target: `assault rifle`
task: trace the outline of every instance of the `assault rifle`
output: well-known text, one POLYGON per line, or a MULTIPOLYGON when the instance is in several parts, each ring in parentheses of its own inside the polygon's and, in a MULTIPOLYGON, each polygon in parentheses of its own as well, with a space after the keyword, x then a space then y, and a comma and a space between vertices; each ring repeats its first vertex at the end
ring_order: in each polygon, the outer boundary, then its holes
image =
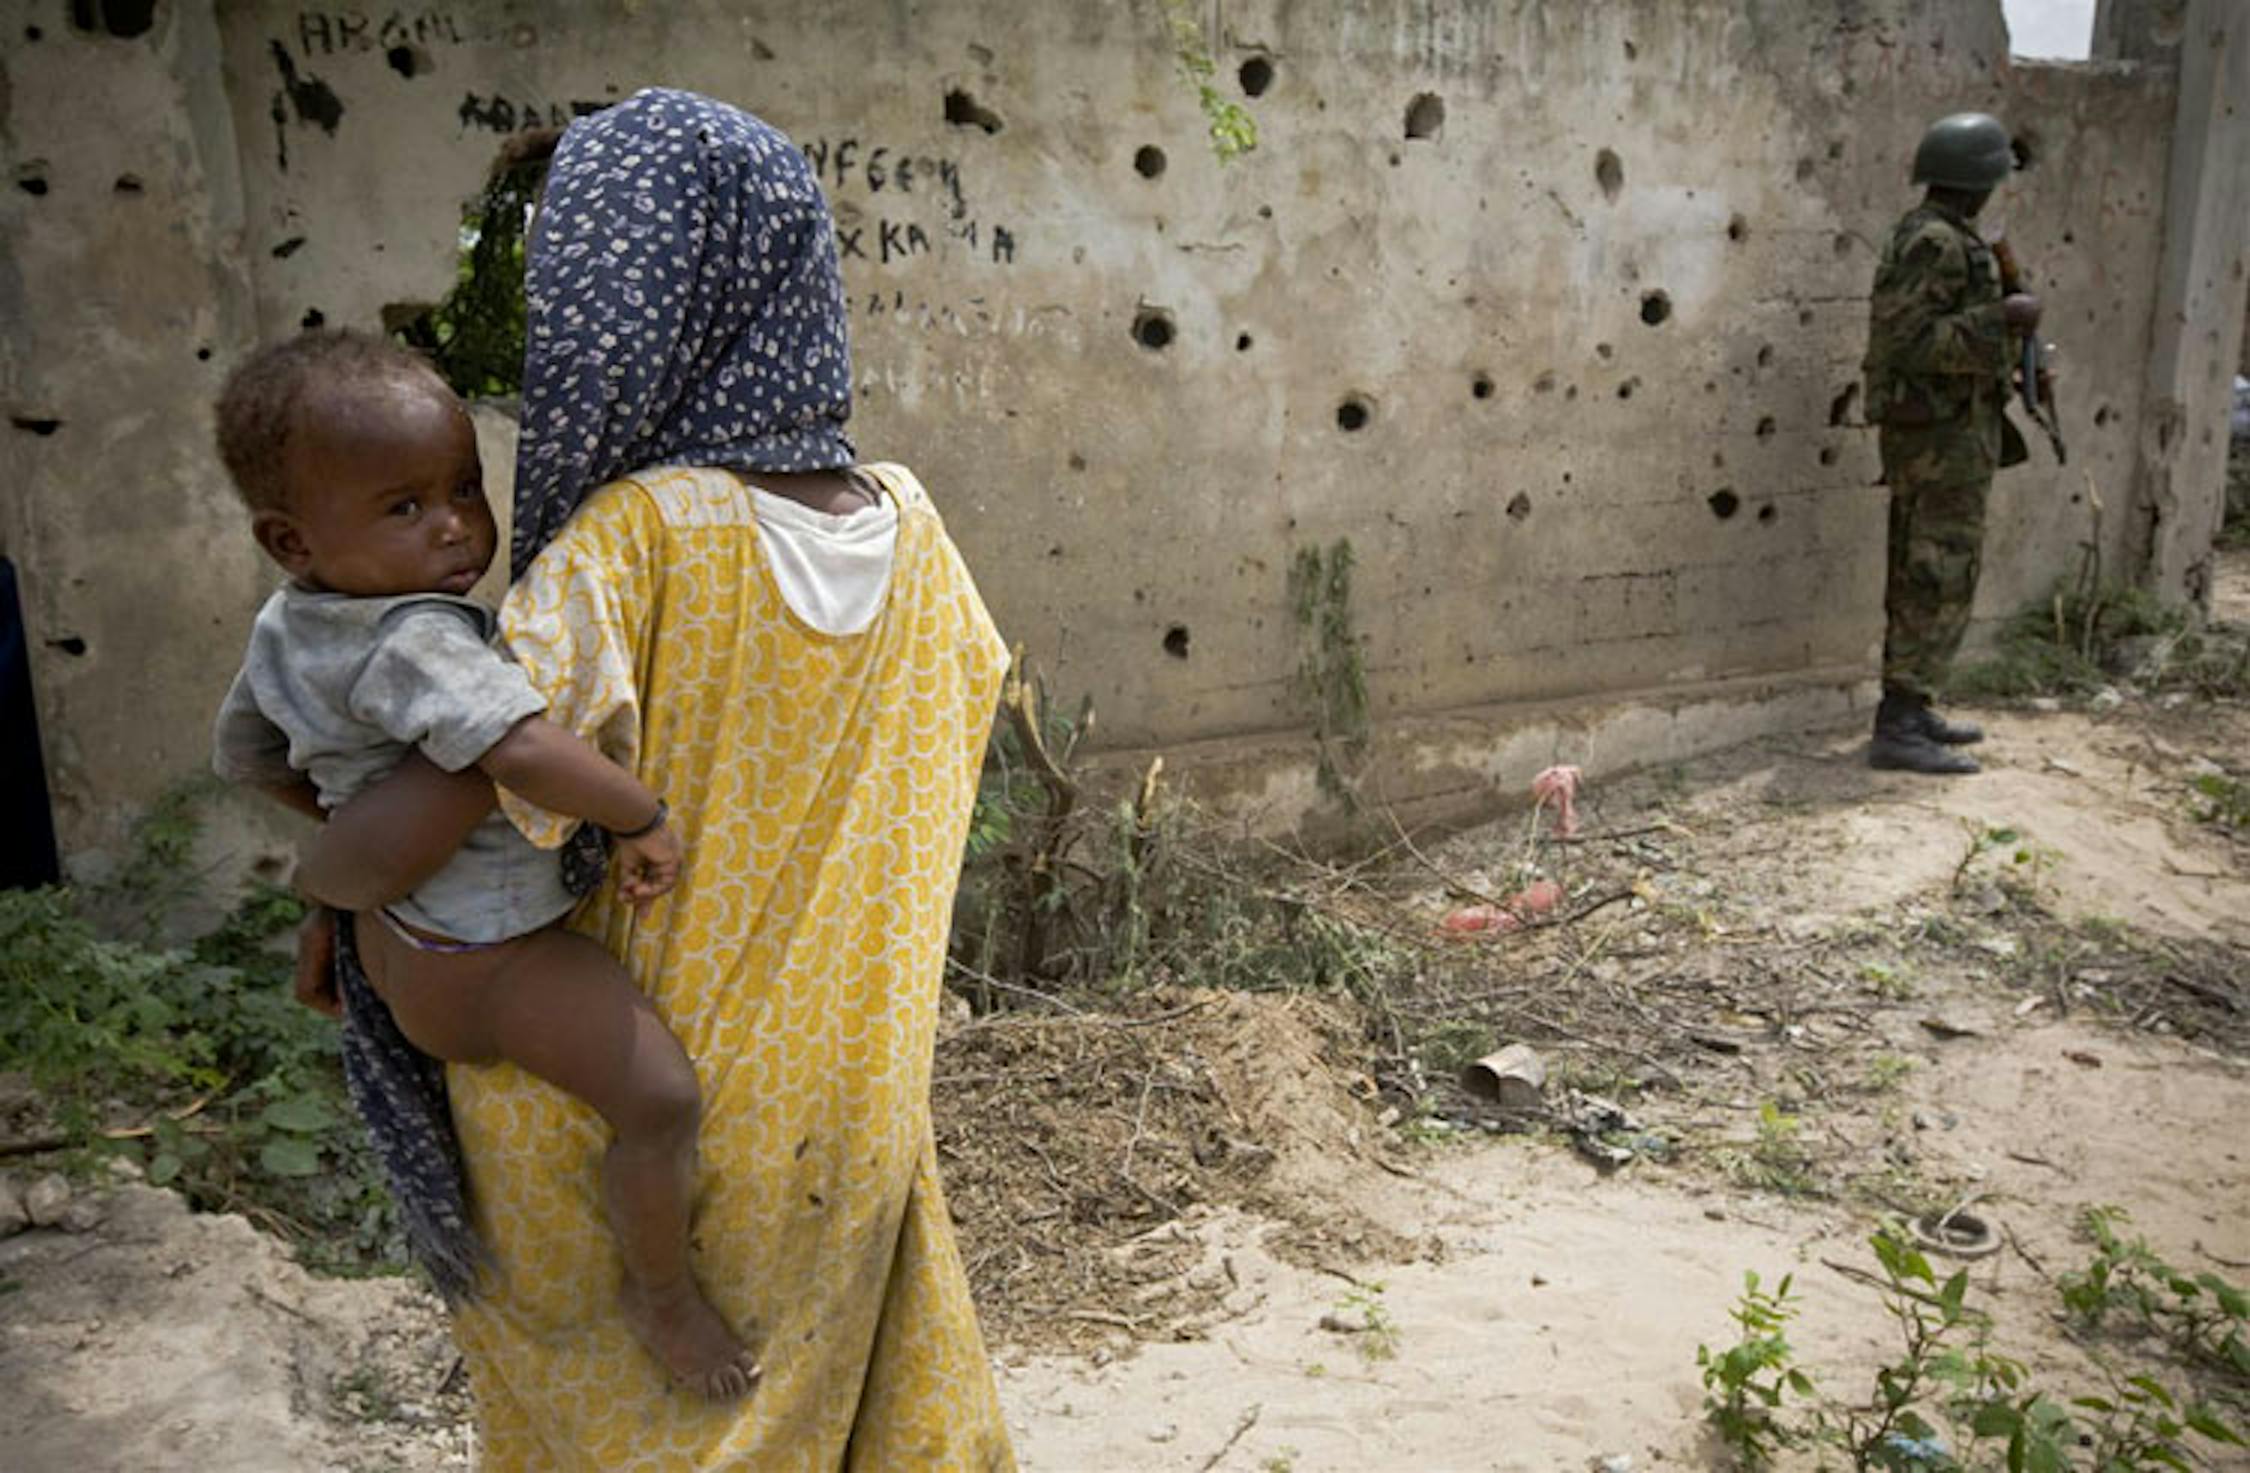
MULTIPOLYGON (((2024 332, 2018 369, 2021 393, 2027 413, 2045 433, 2059 465, 2068 462, 2056 407, 2052 402, 2047 389, 2047 345, 2042 342, 2038 329, 2024 332)), ((2023 271, 2010 243, 2004 238, 1990 242, 1999 269, 2003 293, 2012 295, 2025 290, 2023 271)))

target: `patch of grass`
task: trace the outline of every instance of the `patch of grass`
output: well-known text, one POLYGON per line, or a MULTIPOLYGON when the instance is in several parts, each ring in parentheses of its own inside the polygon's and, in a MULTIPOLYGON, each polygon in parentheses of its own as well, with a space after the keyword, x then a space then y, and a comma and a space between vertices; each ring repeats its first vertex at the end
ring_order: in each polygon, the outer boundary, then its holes
POLYGON ((1865 1076, 1865 1086, 1870 1092, 1883 1093, 1897 1090, 1919 1066, 1916 1060, 1909 1057, 1892 1054, 1880 1054, 1869 1061, 1865 1076))
POLYGON ((2188 631, 2187 613, 2164 605, 2143 589, 2105 583, 2092 593, 2060 584, 2047 600, 2025 606, 2002 626, 1990 658, 1958 668, 1949 686, 1953 695, 1975 697, 2024 698, 2033 696, 2087 694, 2112 681, 2105 668, 2124 640, 2146 636, 2178 639, 2188 631))
POLYGON ((2191 786, 2195 795, 2191 802, 2191 808, 2198 821, 2232 829, 2250 829, 2250 782, 2224 774, 2204 773, 2192 779, 2191 786))
POLYGON ((1804 1120, 1771 1099, 1761 1102, 1755 1139, 1748 1147, 1730 1153, 1726 1162, 1730 1176, 1740 1185, 1792 1197, 1824 1196, 1824 1188, 1815 1174, 1815 1157, 1803 1139, 1804 1120))
POLYGON ((1384 1287, 1380 1282, 1367 1281, 1350 1288, 1336 1303, 1333 1313, 1334 1321, 1351 1328, 1355 1347, 1363 1362, 1371 1364, 1395 1359, 1399 1351, 1400 1332, 1383 1299, 1384 1287))
POLYGON ((394 1386, 380 1367, 363 1363, 336 1379, 332 1386, 333 1398, 355 1419, 364 1422, 387 1422, 397 1420, 401 1409, 401 1401, 394 1386))

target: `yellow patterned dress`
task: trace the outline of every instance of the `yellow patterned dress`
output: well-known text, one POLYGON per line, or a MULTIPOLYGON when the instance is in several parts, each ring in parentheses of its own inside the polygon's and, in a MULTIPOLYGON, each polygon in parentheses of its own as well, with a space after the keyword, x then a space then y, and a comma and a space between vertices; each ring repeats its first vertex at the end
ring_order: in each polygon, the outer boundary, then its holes
MULTIPOLYGON (((448 1076, 481 1229, 501 1264, 495 1289, 458 1315, 457 1334, 477 1391, 484 1466, 500 1473, 747 1469, 1011 1469, 1013 1461, 936 1171, 928 1095, 942 963, 962 845, 1006 654, 964 565, 910 472, 872 467, 901 512, 886 606, 862 634, 826 637, 790 612, 765 561, 745 485, 724 470, 666 469, 609 485, 592 495, 507 597, 505 633, 559 723, 587 737, 668 797, 689 853, 680 885, 640 918, 601 891, 574 922, 622 958, 696 1062, 706 1103, 694 1239, 698 1274, 714 1305, 758 1345, 766 1378, 746 1402, 714 1408, 670 1388, 614 1311, 621 1266, 599 1207, 597 1167, 607 1134, 591 1109, 512 1066, 454 1067, 448 1076)), ((560 843, 561 823, 510 801, 510 816, 540 843, 560 843)))

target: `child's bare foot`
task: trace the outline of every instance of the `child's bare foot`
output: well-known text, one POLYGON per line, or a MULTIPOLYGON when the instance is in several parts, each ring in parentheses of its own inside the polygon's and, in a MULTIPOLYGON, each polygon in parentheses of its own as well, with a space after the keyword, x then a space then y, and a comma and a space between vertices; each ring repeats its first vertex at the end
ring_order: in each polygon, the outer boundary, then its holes
POLYGON ((735 1400, 747 1395, 763 1374, 755 1358, 691 1280, 684 1279, 670 1289, 650 1290, 628 1276, 620 1289, 620 1308, 630 1329, 676 1383, 713 1401, 735 1400))

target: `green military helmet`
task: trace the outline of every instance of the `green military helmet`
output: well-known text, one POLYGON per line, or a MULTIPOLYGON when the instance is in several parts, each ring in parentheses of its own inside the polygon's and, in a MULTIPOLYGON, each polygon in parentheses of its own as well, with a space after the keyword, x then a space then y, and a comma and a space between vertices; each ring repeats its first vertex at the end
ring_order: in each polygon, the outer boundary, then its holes
POLYGON ((1985 113, 1967 112, 1948 116, 1929 126, 1916 149, 1911 181, 1967 191, 1990 191, 2007 178, 2015 163, 2009 132, 1999 120, 1985 113))

